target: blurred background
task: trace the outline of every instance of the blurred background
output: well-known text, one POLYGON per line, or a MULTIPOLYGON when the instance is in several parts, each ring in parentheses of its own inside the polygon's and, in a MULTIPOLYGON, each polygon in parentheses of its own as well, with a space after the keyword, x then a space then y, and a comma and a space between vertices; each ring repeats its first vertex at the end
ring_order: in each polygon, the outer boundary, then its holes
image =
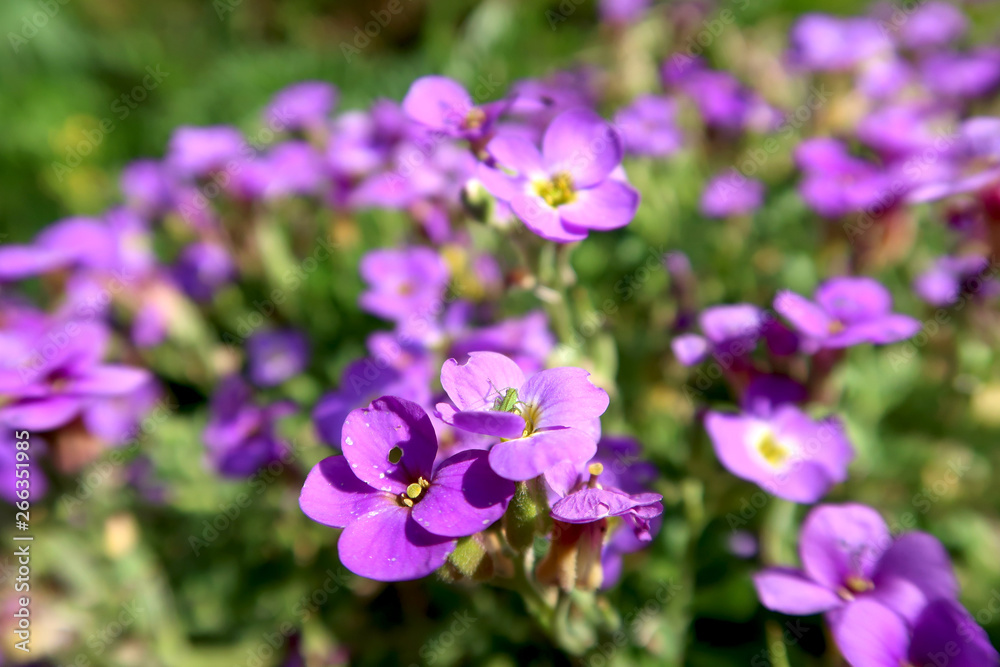
MULTIPOLYGON (((635 283, 636 293, 606 325, 617 359, 619 393, 605 430, 637 434, 663 474, 667 511, 662 534, 607 597, 630 631, 628 641, 573 658, 552 647, 509 590, 425 581, 386 586, 357 579, 339 565, 329 531, 301 516, 296 502, 303 472, 326 454, 303 421, 291 429, 301 451, 294 466, 245 483, 219 480, 200 466, 206 394, 196 386, 170 382, 177 414, 140 445, 151 470, 139 485, 116 464, 137 458, 134 450, 94 463, 75 479, 55 479, 33 518, 37 531, 33 568, 34 660, 60 665, 469 665, 497 667, 520 665, 826 665, 827 635, 820 618, 806 619, 791 642, 783 619, 761 609, 749 579, 759 564, 739 557, 742 531, 758 532, 765 520, 752 486, 724 475, 713 460, 693 407, 682 394, 686 373, 663 359, 672 309, 661 301, 667 279, 663 271, 635 283)), ((592 0, 553 2, 409 0, 375 36, 357 42, 359 31, 387 1, 249 0, 5 0, 0 7, 6 43, 1 55, 0 242, 28 242, 45 224, 70 215, 99 213, 120 199, 117 180, 123 166, 141 156, 160 157, 175 126, 231 124, 253 133, 269 98, 288 84, 311 78, 333 82, 341 89, 340 109, 367 108, 377 98, 401 99, 415 77, 444 73, 474 88, 483 76, 498 83, 496 98, 514 81, 582 63, 614 64, 621 100, 655 86, 660 59, 672 49, 660 19, 642 22, 623 41, 605 33, 592 0), (39 11, 48 17, 38 29, 24 28, 39 11)), ((914 363, 896 365, 889 350, 853 349, 841 377, 842 411, 861 456, 853 476, 831 499, 871 503, 891 519, 916 506, 916 525, 940 536, 955 558, 966 606, 1000 643, 1000 495, 995 486, 1000 430, 1000 387, 995 338, 947 336, 935 339, 914 363), (948 471, 958 468, 960 482, 944 484, 948 471)), ((635 224, 581 245, 574 266, 597 304, 643 264, 649 251, 685 250, 696 268, 702 304, 747 300, 766 305, 779 287, 808 293, 836 261, 819 224, 794 193, 790 158, 773 160, 761 177, 777 190, 750 229, 708 227, 694 210, 709 168, 689 151, 667 164, 629 166, 630 177, 646 198, 635 224)), ((862 12, 868 4, 852 0, 723 0, 736 20, 706 51, 715 66, 731 69, 777 105, 789 100, 760 64, 782 51, 790 24, 804 11, 862 12)), ((324 360, 309 384, 295 389, 307 403, 333 384, 346 362, 361 355, 366 334, 386 325, 371 317, 335 317, 319 312, 313 354, 324 360)), ((904 312, 928 316, 906 286, 945 246, 943 228, 922 219, 919 240, 909 258, 884 274, 904 312)), ((357 249, 313 281, 339 284, 302 293, 348 304, 362 288, 355 267, 361 251, 387 241, 363 232, 357 249)), ((792 549, 802 510, 786 505, 765 515, 777 549, 792 549)), ((973 41, 995 42, 1000 15, 994 2, 971 5, 973 41)), ((691 2, 673 8, 697 24, 717 10, 691 2)), ((23 663, 3 615, 3 662, 23 663)), ((0 558, 5 589, 13 575, 12 549, 0 558)), ((378 227, 398 241, 402 225, 390 221, 378 227)), ((706 400, 727 400, 720 385, 706 400)))

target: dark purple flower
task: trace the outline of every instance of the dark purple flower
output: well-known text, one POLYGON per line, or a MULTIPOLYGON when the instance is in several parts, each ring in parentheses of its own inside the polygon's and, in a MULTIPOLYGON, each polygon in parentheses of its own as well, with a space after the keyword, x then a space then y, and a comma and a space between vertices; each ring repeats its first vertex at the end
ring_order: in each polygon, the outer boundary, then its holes
POLYGON ((930 601, 910 623, 891 609, 873 600, 864 599, 847 606, 833 630, 833 634, 842 655, 852 667, 920 667, 934 665, 953 667, 996 667, 1000 662, 1000 658, 983 630, 960 604, 948 598, 930 601))
POLYGON ((431 356, 423 346, 407 341, 401 341, 388 334, 375 334, 369 340, 370 356, 351 363, 343 371, 338 389, 323 396, 313 411, 313 420, 322 441, 331 446, 339 446, 342 436, 342 427, 349 413, 360 405, 368 404, 380 396, 391 395, 407 399, 421 405, 429 405, 431 401, 430 385, 433 373, 431 356))
POLYGON ((665 96, 655 95, 644 95, 637 98, 628 106, 620 110, 615 116, 614 121, 622 136, 626 152, 633 155, 656 157, 664 157, 672 154, 678 150, 682 143, 682 136, 676 122, 677 106, 674 100, 665 96))
POLYGON ((261 331, 251 335, 246 344, 249 376, 252 382, 261 387, 275 386, 297 375, 306 367, 309 357, 309 346, 307 337, 300 331, 290 329, 286 330, 261 331))
POLYGON ((729 172, 717 175, 710 180, 703 191, 700 204, 700 211, 704 216, 712 218, 722 218, 751 214, 763 204, 764 190, 764 185, 759 181, 745 177, 734 169, 729 172))
POLYGON ((236 128, 229 126, 194 127, 183 126, 176 129, 171 138, 165 162, 174 173, 183 178, 194 178, 207 176, 212 172, 224 168, 243 154, 247 145, 242 135, 236 128))
POLYGON ((254 400, 252 390, 238 375, 226 377, 216 388, 211 403, 209 420, 202 434, 207 450, 210 463, 220 474, 231 477, 247 477, 268 464, 278 460, 287 452, 287 447, 275 432, 276 421, 294 409, 285 401, 261 408, 254 400))
POLYGON ((799 553, 803 568, 771 567, 755 575, 754 580, 762 604, 769 609, 792 615, 808 615, 827 611, 835 634, 843 613, 862 600, 872 601, 894 611, 911 623, 917 620, 927 603, 938 598, 955 599, 959 588, 947 552, 937 539, 927 533, 909 532, 894 540, 883 518, 872 508, 857 504, 820 505, 809 513, 802 527, 799 542, 799 553))
POLYGON ((843 348, 863 343, 888 344, 907 339, 919 331, 921 323, 912 317, 892 312, 892 299, 889 291, 876 280, 864 277, 841 277, 828 280, 818 287, 813 302, 791 291, 780 292, 775 299, 774 308, 815 348, 843 348))
POLYGON ((589 373, 583 369, 564 367, 544 370, 526 379, 522 370, 509 358, 493 352, 470 352, 468 362, 460 366, 453 358, 446 361, 441 372, 441 384, 456 407, 443 403, 436 405, 443 422, 468 431, 504 438, 490 450, 490 465, 502 477, 517 481, 532 479, 564 460, 580 465, 593 457, 599 437, 599 417, 608 408, 609 398, 605 391, 592 385, 588 379, 589 373))
POLYGON ((520 137, 500 134, 489 143, 487 150, 496 162, 496 168, 481 163, 478 175, 488 191, 499 199, 509 203, 517 216, 533 231, 544 238, 558 242, 571 242, 585 238, 590 230, 606 231, 627 225, 633 219, 639 204, 639 193, 626 183, 620 169, 623 153, 622 139, 615 129, 594 112, 587 109, 575 109, 563 113, 555 119, 545 132, 541 152, 531 143, 520 137))
POLYGON ((181 253, 174 267, 173 277, 186 294, 196 301, 206 302, 211 300, 219 289, 233 280, 236 274, 236 268, 227 249, 215 242, 198 242, 188 245, 181 253))
POLYGON ((703 336, 695 334, 684 334, 675 338, 671 345, 675 355, 681 363, 688 366, 697 364, 704 360, 709 353, 730 360, 745 357, 754 350, 769 321, 767 315, 758 307, 752 304, 732 304, 706 308, 699 316, 699 323, 703 336))
POLYGON ((467 451, 453 456, 434 469, 438 443, 431 421, 419 405, 399 398, 384 397, 373 402, 369 408, 352 411, 343 427, 342 456, 327 457, 312 469, 302 489, 299 503, 304 513, 317 522, 344 529, 337 544, 342 564, 358 575, 381 581, 396 581, 421 578, 443 565, 459 538, 483 531, 502 516, 515 489, 514 483, 500 478, 489 468, 486 451, 467 451))
POLYGON ((321 127, 336 105, 338 97, 337 88, 331 84, 320 81, 305 81, 287 87, 276 94, 268 107, 265 115, 269 123, 279 129, 300 130, 321 127))
POLYGON ((448 136, 476 140, 486 137, 492 130, 493 124, 508 105, 504 100, 477 106, 472 98, 462 85, 452 79, 441 76, 425 76, 414 81, 402 103, 403 109, 410 118, 448 136))
POLYGON ((995 278, 985 275, 991 265, 985 256, 978 255, 946 256, 938 258, 930 269, 918 276, 914 283, 914 290, 924 301, 933 306, 941 307, 955 304, 963 294, 976 294, 989 297, 1000 291, 1000 285, 995 278))

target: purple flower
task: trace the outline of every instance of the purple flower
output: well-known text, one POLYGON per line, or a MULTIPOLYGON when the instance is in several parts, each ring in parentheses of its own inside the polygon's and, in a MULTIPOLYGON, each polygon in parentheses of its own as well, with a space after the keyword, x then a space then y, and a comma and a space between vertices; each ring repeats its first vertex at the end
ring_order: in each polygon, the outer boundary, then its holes
POLYGON ((755 379, 747 390, 743 403, 744 413, 735 414, 709 411, 704 422, 717 456, 724 467, 736 476, 756 483, 769 492, 779 497, 801 503, 812 503, 822 498, 833 485, 847 480, 847 466, 855 455, 840 421, 833 417, 815 421, 790 402, 801 397, 801 387, 787 380, 764 376, 755 379))
POLYGON ((626 152, 635 155, 654 157, 664 157, 672 154, 678 150, 682 143, 682 135, 676 123, 677 104, 668 97, 656 95, 644 95, 637 98, 628 106, 620 110, 615 116, 615 124, 621 132, 626 152))
POLYGON ((903 666, 946 665, 950 667, 994 667, 1000 663, 1000 657, 991 645, 988 637, 961 605, 951 599, 940 599, 929 602, 911 624, 897 613, 873 600, 864 599, 847 606, 833 630, 833 634, 842 655, 852 667, 898 667, 903 666))
POLYGON ((788 57, 793 65, 806 70, 821 71, 849 69, 860 62, 885 51, 890 51, 892 46, 875 20, 868 18, 841 18, 823 14, 808 14, 801 17, 792 28, 789 36, 790 44, 788 57))
POLYGON ((900 28, 899 37, 902 44, 911 49, 921 49, 942 47, 960 38, 967 30, 968 22, 963 12, 953 5, 945 2, 930 1, 920 6, 906 20, 900 28))
POLYGON ((874 509, 860 504, 820 505, 808 514, 801 531, 798 548, 803 568, 771 567, 755 575, 754 582, 763 605, 769 609, 792 615, 806 615, 827 612, 835 633, 846 612, 854 605, 864 601, 874 602, 895 612, 911 623, 917 620, 928 601, 940 598, 955 599, 959 588, 946 551, 936 538, 924 532, 909 532, 893 540, 886 522, 874 509))
POLYGON ((533 231, 544 238, 558 242, 571 242, 586 238, 589 230, 611 230, 627 225, 633 219, 639 204, 639 195, 625 180, 619 169, 623 154, 622 139, 616 130, 593 111, 581 108, 564 112, 555 119, 545 132, 541 152, 530 142, 520 137, 502 134, 494 138, 486 148, 498 166, 480 165, 478 176, 488 191, 499 199, 509 203, 517 216, 533 231))
POLYGON ((150 380, 150 374, 142 369, 102 362, 109 335, 105 327, 89 322, 54 320, 41 326, 29 325, 2 342, 11 355, 6 366, 0 366, 0 423, 12 429, 45 432, 64 426, 82 414, 96 401, 103 398, 126 395, 140 388, 150 380))
POLYGON ((748 215, 760 207, 763 202, 764 192, 764 185, 759 181, 747 178, 735 170, 717 175, 710 180, 703 191, 700 204, 701 213, 705 216, 711 218, 724 218, 732 216, 748 215))
POLYGON ((247 164, 234 175, 233 191, 245 198, 272 200, 297 195, 312 195, 320 192, 326 180, 326 168, 322 156, 309 144, 299 141, 290 141, 276 146, 265 155, 247 164))
POLYGON ((337 103, 338 95, 337 88, 331 84, 320 81, 305 81, 287 87, 276 94, 268 107, 265 115, 269 123, 277 127, 292 130, 300 130, 321 127, 337 103))
POLYGON ((479 140, 489 135, 496 120, 509 104, 505 100, 477 106, 469 94, 461 84, 449 78, 441 76, 425 76, 414 81, 402 103, 403 110, 412 119, 432 129, 452 137, 479 140))
POLYGON ((173 186, 165 166, 160 162, 152 160, 138 160, 129 164, 123 171, 120 178, 120 188, 130 207, 144 215, 151 216, 158 215, 168 210, 173 202, 173 186))
POLYGON ((275 432, 275 422, 292 411, 293 407, 285 401, 262 407, 255 403, 251 388, 238 376, 234 375, 223 380, 216 388, 209 408, 210 416, 202 436, 207 447, 209 461, 220 474, 231 477, 247 477, 268 464, 278 460, 287 452, 287 447, 275 432))
POLYGON ((599 14, 602 21, 613 24, 628 24, 637 22, 644 15, 650 4, 650 0, 601 0, 599 6, 599 14))
POLYGON ((74 217, 62 220, 49 226, 40 233, 31 245, 6 245, 0 248, 0 282, 20 280, 68 268, 103 269, 114 269, 116 257, 115 239, 108 227, 99 219, 74 217))
POLYGON ((479 328, 463 328, 458 331, 450 332, 451 342, 447 355, 463 361, 473 351, 488 351, 500 353, 512 359, 524 372, 533 373, 542 369, 547 358, 552 351, 555 341, 549 329, 547 315, 542 311, 533 311, 519 318, 509 318, 491 326, 479 328))
POLYGON ((447 265, 438 253, 431 249, 423 247, 411 247, 400 250, 390 249, 374 250, 365 255, 360 264, 360 272, 370 289, 361 295, 359 301, 361 308, 378 316, 398 322, 403 331, 427 327, 430 317, 440 311, 450 275, 447 265))
POLYGON ((921 64, 921 73, 925 86, 932 95, 948 98, 971 99, 986 96, 996 91, 1000 84, 1000 49, 992 48, 985 48, 967 53, 955 53, 947 52, 937 53, 927 57, 921 64))
POLYGON ((370 356, 348 364, 343 372, 338 389, 323 396, 314 409, 312 417, 321 440, 330 446, 338 446, 342 438, 342 427, 349 413, 359 405, 364 405, 383 395, 395 395, 425 406, 431 403, 430 385, 432 376, 431 358, 424 348, 411 342, 400 341, 387 334, 375 334, 369 340, 370 356))
POLYGON ((535 478, 563 460, 580 466, 594 456, 599 435, 599 418, 609 406, 608 393, 588 382, 589 373, 583 369, 564 367, 544 370, 527 379, 517 364, 503 355, 491 352, 471 352, 467 364, 459 365, 453 358, 446 361, 441 372, 441 384, 456 408, 441 402, 437 407, 441 420, 458 428, 504 439, 490 450, 490 467, 504 478, 519 481, 535 478))
POLYGON ((226 248, 214 242, 196 242, 185 247, 173 268, 173 277, 186 294, 196 301, 205 302, 210 301, 219 289, 233 280, 236 275, 236 268, 230 255, 226 248))
POLYGON ((673 60, 662 67, 661 74, 665 85, 676 88, 689 97, 697 108, 706 126, 730 133, 739 133, 748 129, 763 131, 774 129, 780 120, 776 111, 757 94, 728 72, 709 69, 700 57, 680 63, 673 60))
POLYGON ((863 343, 888 344, 907 339, 920 331, 920 322, 911 317, 891 312, 892 300, 889 291, 874 279, 863 277, 841 277, 828 280, 818 287, 813 302, 791 291, 780 292, 774 300, 774 309, 787 319, 797 331, 805 337, 810 345, 817 348, 843 348, 863 343))
POLYGON ((890 177, 879 167, 849 155, 846 146, 836 139, 824 138, 814 138, 802 142, 795 151, 795 157, 804 177, 799 187, 800 194, 811 208, 826 218, 836 218, 851 212, 868 209, 879 206, 884 208, 895 200, 896 195, 890 177))
POLYGON ((230 162, 243 154, 247 145, 242 135, 236 128, 229 126, 196 127, 182 126, 175 130, 170 140, 166 162, 172 171, 183 178, 194 178, 207 176, 214 171, 222 169, 230 162))
POLYGON ((246 346, 250 380, 260 387, 275 386, 299 374, 307 366, 309 355, 308 339, 302 332, 290 329, 285 330, 257 332, 248 339, 246 346))
POLYGON ((324 459, 312 469, 303 487, 299 503, 304 513, 315 521, 344 530, 337 545, 342 563, 355 574, 380 581, 399 581, 423 577, 443 565, 456 544, 455 538, 472 535, 486 529, 503 515, 515 488, 513 483, 497 476, 488 466, 486 451, 466 451, 449 458, 434 470, 438 443, 431 421, 421 407, 407 400, 387 396, 373 402, 369 408, 352 411, 343 427, 342 455, 324 459))
MULTIPOLYGON (((604 471, 604 464, 596 460, 588 466, 587 475, 578 475, 573 470, 574 483, 563 489, 562 497, 551 506, 551 516, 558 521, 577 524, 592 523, 611 517, 622 517, 639 541, 648 542, 652 539, 649 522, 663 513, 662 498, 660 494, 645 492, 630 493, 612 485, 612 480, 607 480, 607 484, 603 484, 600 477, 604 471)), ((546 474, 546 479, 551 483, 553 476, 546 474)))
POLYGON ((940 161, 942 168, 931 172, 928 178, 923 179, 920 185, 908 193, 906 199, 907 203, 921 203, 992 187, 1000 180, 1000 119, 989 117, 974 117, 965 120, 960 127, 954 150, 947 152, 940 161))
POLYGON ((732 304, 706 308, 699 316, 699 325, 704 335, 686 334, 677 337, 671 344, 674 354, 683 365, 689 366, 697 364, 704 360, 708 354, 728 359, 727 367, 733 359, 744 358, 754 350, 769 321, 767 315, 758 307, 752 304, 732 304))
POLYGON ((994 279, 984 275, 991 266, 986 257, 979 255, 947 256, 938 258, 930 269, 918 276, 914 283, 914 290, 924 301, 933 306, 941 307, 955 304, 963 294, 976 294, 993 295, 1000 291, 1000 284, 994 279))

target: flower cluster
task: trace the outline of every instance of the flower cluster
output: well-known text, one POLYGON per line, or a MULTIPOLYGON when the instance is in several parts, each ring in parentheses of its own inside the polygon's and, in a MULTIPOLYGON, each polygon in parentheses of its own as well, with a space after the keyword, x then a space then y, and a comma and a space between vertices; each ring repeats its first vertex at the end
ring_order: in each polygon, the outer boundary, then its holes
MULTIPOLYGON (((496 352, 472 351, 465 365, 449 358, 441 370, 441 385, 453 404, 439 403, 434 413, 436 424, 418 403, 392 396, 380 397, 367 408, 350 411, 341 427, 343 456, 332 456, 315 465, 303 488, 300 503, 304 512, 320 523, 344 529, 338 544, 343 564, 359 575, 388 582, 422 577, 442 567, 459 546, 458 538, 474 538, 481 551, 475 565, 478 572, 486 559, 489 573, 503 569, 511 551, 521 559, 541 527, 551 524, 552 542, 548 556, 538 564, 536 577, 539 584, 593 590, 606 582, 601 558, 609 559, 612 576, 620 572, 620 556, 653 539, 651 521, 662 513, 661 495, 636 489, 643 483, 633 475, 602 474, 615 441, 600 442, 600 417, 608 407, 608 393, 590 383, 587 372, 578 368, 544 369, 528 377, 515 361, 496 352), (450 428, 482 437, 446 458, 439 456, 438 432, 450 428), (551 522, 540 521, 537 515, 551 500, 551 522), (605 540, 620 527, 629 527, 621 537, 605 540), (607 523, 618 516, 614 531, 607 523)), ((468 554, 462 549, 451 565, 469 575, 468 554)))

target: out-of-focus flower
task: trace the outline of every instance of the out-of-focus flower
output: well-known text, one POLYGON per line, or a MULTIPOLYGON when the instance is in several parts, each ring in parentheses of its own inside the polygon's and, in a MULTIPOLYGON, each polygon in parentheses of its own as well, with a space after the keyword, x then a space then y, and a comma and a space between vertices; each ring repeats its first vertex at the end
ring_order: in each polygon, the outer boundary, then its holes
POLYGON ((626 183, 620 169, 623 153, 622 139, 615 129, 594 112, 586 109, 574 109, 559 115, 546 130, 541 152, 531 143, 521 137, 500 134, 489 143, 487 149, 497 166, 480 165, 478 176, 488 191, 499 199, 508 202, 518 217, 533 231, 544 238, 558 242, 569 242, 584 239, 591 230, 607 231, 627 225, 633 219, 639 204, 639 193, 626 183))
POLYGON ((358 575, 382 581, 398 581, 423 577, 443 565, 456 544, 456 539, 483 531, 502 516, 514 491, 514 484, 497 476, 488 466, 486 451, 466 451, 453 456, 434 469, 438 443, 431 421, 417 404, 393 397, 382 397, 366 409, 352 411, 343 427, 342 456, 327 457, 312 469, 301 491, 300 506, 307 516, 320 523, 344 529, 337 543, 342 564, 358 575))
POLYGON ((622 135, 626 152, 630 154, 653 157, 664 157, 672 154, 678 150, 682 143, 682 134, 676 123, 676 103, 666 96, 654 95, 644 95, 637 98, 628 106, 620 110, 615 116, 615 123, 622 135))
POLYGON ((731 133, 739 133, 747 130, 766 131, 775 129, 780 121, 779 114, 756 93, 727 72, 710 69, 701 58, 695 58, 682 62, 671 60, 664 64, 660 73, 667 88, 675 88, 689 97, 697 108, 704 122, 708 127, 731 133))
POLYGON ((489 135, 497 118, 507 107, 509 103, 504 100, 476 106, 472 98, 462 85, 452 79, 441 76, 425 76, 414 81, 403 101, 402 108, 410 118, 432 129, 452 137, 479 140, 489 135))
POLYGON ((266 330, 255 333, 247 340, 246 347, 248 359, 248 373, 252 382, 261 387, 275 386, 299 374, 307 366, 309 355, 308 338, 298 330, 289 329, 287 330, 266 330))
POLYGON ((955 304, 964 293, 983 297, 992 296, 1000 292, 1000 284, 995 277, 985 275, 990 266, 988 259, 980 255, 969 255, 957 257, 946 256, 938 258, 932 267, 917 277, 914 283, 914 290, 924 301, 933 306, 941 307, 955 304))
POLYGON ((919 6, 900 27, 898 37, 901 44, 908 48, 920 50, 942 47, 960 38, 967 31, 968 21, 961 9, 949 3, 936 1, 930 1, 919 6))
POLYGON ((244 155, 248 145, 239 131, 232 126, 221 126, 201 127, 183 126, 176 129, 171 137, 167 156, 165 161, 172 172, 183 178, 195 178, 207 176, 214 171, 224 169, 231 162, 244 155))
POLYGON ((295 407, 284 401, 261 407, 255 402, 251 388, 237 374, 226 378, 216 387, 209 410, 210 416, 203 433, 203 438, 207 447, 209 463, 222 475, 233 477, 247 477, 269 463, 279 460, 287 451, 287 446, 275 432, 276 420, 293 412, 295 407))
POLYGON ((711 218, 723 218, 732 216, 747 215, 759 208, 763 202, 764 192, 764 185, 759 181, 747 178, 733 170, 714 177, 707 183, 701 197, 700 208, 702 214, 711 218))
POLYGON ((623 25, 633 23, 641 19, 649 7, 651 0, 601 0, 598 9, 601 20, 607 23, 623 25))
POLYGON ((792 404, 795 385, 772 380, 758 381, 747 390, 743 407, 746 413, 734 414, 711 411, 706 415, 705 424, 719 460, 734 475, 754 482, 776 496, 797 502, 810 503, 821 499, 833 485, 847 479, 847 467, 855 454, 839 421, 835 417, 815 421, 792 404))
POLYGON ((0 248, 0 281, 16 281, 59 270, 73 268, 109 269, 114 267, 116 251, 114 237, 108 228, 99 219, 74 217, 62 220, 49 226, 39 234, 30 245, 6 245, 0 248))
POLYGON ((437 409, 442 421, 464 430, 504 438, 490 450, 490 465, 502 477, 517 481, 535 478, 563 460, 580 466, 594 456, 599 436, 599 417, 608 408, 609 398, 605 391, 592 385, 588 379, 589 373, 582 369, 565 367, 544 370, 527 379, 516 363, 501 354, 480 351, 470 353, 468 362, 460 366, 453 358, 446 361, 441 372, 441 384, 455 406, 439 403, 437 409))
POLYGON ((210 242, 196 242, 185 247, 178 258, 173 271, 173 278, 186 294, 197 301, 207 302, 211 300, 219 289, 233 280, 236 275, 236 267, 227 249, 218 243, 210 242))
POLYGON ((888 290, 876 280, 864 277, 841 277, 828 280, 817 288, 814 302, 791 291, 780 292, 775 298, 774 309, 786 318, 799 333, 806 337, 809 344, 815 348, 842 348, 864 343, 888 344, 907 339, 920 331, 920 322, 912 317, 892 312, 892 299, 888 290))
POLYGON ((5 342, 5 349, 19 352, 0 368, 0 423, 12 429, 45 432, 64 426, 82 414, 96 399, 129 394, 148 382, 151 377, 147 370, 102 362, 110 333, 96 322, 54 320, 40 325, 30 325, 18 331, 13 331, 5 342))
POLYGON ((433 373, 431 355, 420 345, 413 341, 401 340, 386 334, 374 334, 369 340, 370 356, 351 363, 344 370, 337 390, 324 395, 313 410, 313 420, 322 441, 331 446, 338 446, 341 441, 341 430, 349 412, 384 395, 401 397, 421 405, 429 405, 431 401, 430 385, 433 373))
POLYGON ((299 130, 321 127, 335 107, 338 99, 338 89, 331 84, 320 81, 304 81, 287 87, 276 94, 265 112, 265 116, 269 123, 279 129, 299 130))
POLYGON ((844 18, 815 13, 801 16, 792 28, 789 37, 790 43, 788 57, 792 65, 806 70, 817 71, 842 70, 849 69, 861 62, 878 54, 891 50, 892 45, 875 20, 866 17, 856 18, 844 18))
POLYGON ((928 602, 937 599, 956 599, 958 585, 947 552, 938 540, 927 533, 909 531, 894 540, 884 520, 874 509, 863 505, 849 503, 840 505, 821 505, 811 511, 804 522, 799 539, 799 553, 803 568, 771 567, 755 575, 754 580, 762 604, 769 609, 792 615, 810 615, 826 611, 836 634, 840 622, 851 607, 863 601, 871 602, 895 612, 911 623, 916 621, 928 602))
POLYGON ((890 176, 877 166, 849 155, 845 145, 838 140, 827 138, 817 138, 803 141, 795 151, 796 161, 804 176, 799 188, 802 197, 811 208, 826 218, 836 218, 851 212, 869 209, 876 206, 887 207, 904 193, 895 190, 890 176))
POLYGON ((922 61, 920 71, 924 84, 930 93, 937 96, 962 100, 979 98, 996 91, 1000 84, 1000 48, 983 48, 967 53, 942 52, 933 54, 922 61))

